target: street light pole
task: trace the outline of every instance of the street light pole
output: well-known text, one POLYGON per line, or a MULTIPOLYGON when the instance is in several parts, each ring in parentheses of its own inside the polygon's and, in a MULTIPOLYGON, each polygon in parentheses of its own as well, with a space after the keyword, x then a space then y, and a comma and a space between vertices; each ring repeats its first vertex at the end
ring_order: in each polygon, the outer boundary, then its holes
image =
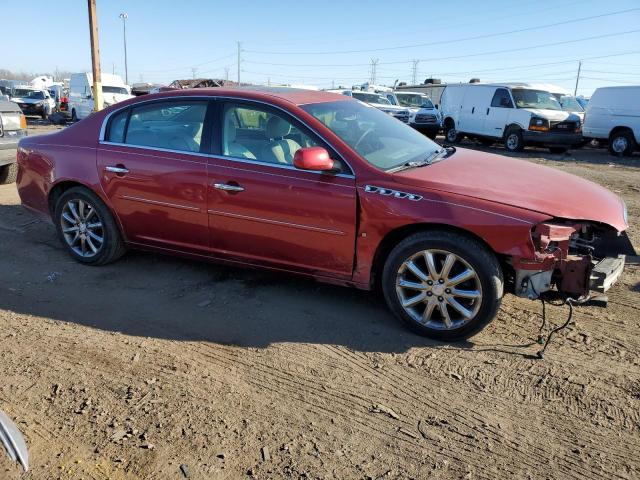
POLYGON ((125 70, 125 82, 128 86, 128 76, 127 53, 126 30, 126 21, 128 17, 127 13, 121 13, 118 18, 121 18, 123 22, 123 34, 124 48, 125 70))

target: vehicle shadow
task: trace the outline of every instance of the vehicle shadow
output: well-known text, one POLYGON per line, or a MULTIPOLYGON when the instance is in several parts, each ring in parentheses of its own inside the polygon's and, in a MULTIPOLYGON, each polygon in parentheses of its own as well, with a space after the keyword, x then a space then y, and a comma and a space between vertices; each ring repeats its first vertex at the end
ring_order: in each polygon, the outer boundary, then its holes
POLYGON ((474 343, 464 342, 448 345, 423 338, 412 333, 390 314, 380 294, 318 283, 310 279, 261 270, 243 269, 155 254, 132 251, 116 263, 100 267, 82 266, 69 257, 59 242, 52 225, 38 219, 18 205, 0 205, 0 239, 6 251, 16 254, 0 256, 0 308, 18 313, 74 323, 88 327, 135 336, 187 341, 200 341, 260 348, 282 342, 341 345, 357 351, 404 352, 413 347, 441 347, 472 348, 474 343))

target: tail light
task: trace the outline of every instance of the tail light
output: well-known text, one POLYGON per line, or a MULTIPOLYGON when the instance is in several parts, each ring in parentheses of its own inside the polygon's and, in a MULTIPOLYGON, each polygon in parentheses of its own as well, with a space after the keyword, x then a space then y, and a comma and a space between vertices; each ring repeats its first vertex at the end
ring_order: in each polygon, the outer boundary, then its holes
POLYGON ((26 118, 24 114, 21 114, 20 117, 20 128, 23 129, 27 129, 27 122, 26 118))
POLYGON ((66 97, 61 97, 60 100, 61 103, 68 103, 68 98, 66 97))

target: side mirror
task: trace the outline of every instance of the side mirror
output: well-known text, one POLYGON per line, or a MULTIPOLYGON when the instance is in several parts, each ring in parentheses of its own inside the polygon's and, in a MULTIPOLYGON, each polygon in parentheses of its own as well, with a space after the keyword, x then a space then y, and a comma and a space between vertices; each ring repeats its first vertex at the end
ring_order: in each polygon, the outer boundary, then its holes
POLYGON ((297 151, 294 156, 293 163, 295 167, 302 170, 319 171, 324 171, 328 172, 334 170, 334 162, 330 157, 328 152, 323 147, 308 147, 306 148, 302 148, 297 151))

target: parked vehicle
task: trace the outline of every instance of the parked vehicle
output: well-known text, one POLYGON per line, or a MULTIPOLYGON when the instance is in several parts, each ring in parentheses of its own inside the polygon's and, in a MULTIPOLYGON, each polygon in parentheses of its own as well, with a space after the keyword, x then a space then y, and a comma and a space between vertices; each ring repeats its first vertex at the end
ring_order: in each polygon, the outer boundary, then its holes
POLYGON ((611 154, 618 155, 631 155, 633 151, 637 150, 640 143, 640 86, 621 86, 617 87, 604 87, 596 89, 588 103, 585 117, 584 130, 584 136, 591 139, 607 142, 611 154))
POLYGON ((47 90, 34 89, 29 87, 17 87, 12 92, 11 100, 19 105, 20 108, 25 115, 37 115, 44 119, 45 119, 55 111, 55 102, 51 97, 47 90))
POLYGON ((586 112, 586 108, 590 99, 590 98, 582 96, 578 96, 577 95, 576 100, 582 107, 586 112))
POLYGON ((418 92, 396 91, 394 92, 388 92, 384 94, 389 101, 394 105, 408 108, 410 113, 409 120, 409 125, 427 135, 429 138, 434 139, 441 129, 441 121, 440 114, 438 110, 427 96, 418 92))
MULTIPOLYGON (((69 85, 68 109, 70 109, 72 121, 80 120, 87 117, 94 111, 93 75, 90 73, 76 73, 71 75, 69 85)), ((125 84, 121 77, 117 75, 101 73, 103 99, 104 107, 109 106, 134 97, 130 92, 129 86, 125 84)))
POLYGON ((435 107, 440 109, 441 97, 443 92, 447 85, 446 83, 442 83, 440 79, 427 78, 424 83, 415 85, 399 85, 396 87, 396 91, 405 91, 418 92, 428 96, 431 100, 435 107))
POLYGON ((343 95, 291 89, 231 89, 217 88, 159 93, 122 102, 56 133, 22 139, 18 152, 18 191, 23 205, 52 218, 62 244, 73 258, 86 265, 100 265, 115 261, 130 247, 269 268, 311 276, 321 281, 367 289, 380 285, 390 309, 418 333, 440 339, 464 338, 481 329, 495 316, 505 289, 531 299, 554 287, 573 298, 587 295, 591 289, 606 290, 621 273, 625 259, 616 255, 634 252, 626 235, 627 215, 623 200, 603 187, 560 171, 528 162, 466 149, 443 148, 418 132, 374 108, 343 95))
POLYGON ((465 136, 477 139, 488 145, 500 141, 504 143, 506 149, 513 152, 522 151, 526 145, 548 146, 552 153, 566 152, 570 147, 582 145, 581 120, 576 114, 564 111, 558 99, 550 92, 529 87, 525 84, 473 84, 448 85, 443 92, 441 103, 443 126, 448 142, 455 143, 465 136))
POLYGON ((366 103, 396 118, 404 123, 408 123, 410 114, 409 109, 393 105, 382 95, 372 91, 352 90, 341 90, 337 91, 329 91, 333 93, 340 93, 344 95, 349 96, 366 103))
POLYGON ((16 154, 19 140, 25 136, 27 132, 27 126, 26 119, 20 108, 15 102, 0 100, 0 184, 6 184, 15 182, 17 173, 16 154))

